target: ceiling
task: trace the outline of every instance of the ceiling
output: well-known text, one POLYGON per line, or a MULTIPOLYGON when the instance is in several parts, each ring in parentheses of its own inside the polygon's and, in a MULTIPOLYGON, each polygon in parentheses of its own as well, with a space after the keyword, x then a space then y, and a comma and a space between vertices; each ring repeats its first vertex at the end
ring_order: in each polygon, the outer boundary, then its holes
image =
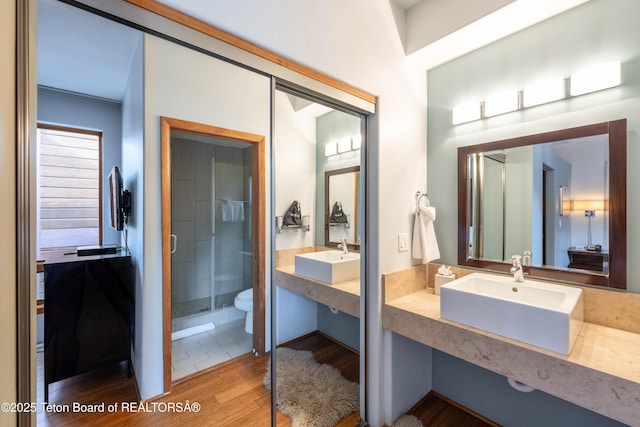
POLYGON ((125 91, 133 58, 138 45, 140 32, 55 0, 38 0, 37 71, 38 85, 74 92, 86 94, 110 100, 122 101, 125 91))
MULTIPOLYGON (((38 0, 38 85, 84 94, 116 101, 122 101, 126 88, 132 61, 141 36, 140 32, 55 0, 38 0)), ((388 0, 396 5, 394 13, 399 36, 405 47, 405 51, 413 66, 426 70, 452 59, 577 5, 589 0, 484 0, 480 2, 465 0, 388 0), (502 25, 496 25, 496 18, 502 25)), ((179 0, 178 4, 190 3, 196 18, 207 21, 206 4, 199 8, 200 3, 196 0, 179 0)), ((178 0, 159 0, 169 5, 178 0)))

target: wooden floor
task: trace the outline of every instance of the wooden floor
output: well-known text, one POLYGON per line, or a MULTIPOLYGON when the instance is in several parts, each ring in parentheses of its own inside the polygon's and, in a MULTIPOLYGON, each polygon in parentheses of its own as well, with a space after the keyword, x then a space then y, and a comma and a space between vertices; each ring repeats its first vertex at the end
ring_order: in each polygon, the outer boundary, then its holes
MULTIPOLYGON (((174 385, 170 394, 146 403, 146 406, 132 406, 138 401, 134 381, 127 377, 125 364, 117 365, 109 369, 81 375, 50 385, 49 401, 64 412, 45 412, 38 406, 37 426, 147 426, 151 425, 188 427, 195 426, 271 426, 271 410, 270 391, 262 384, 269 356, 256 357, 249 353, 174 385), (198 412, 178 412, 169 410, 169 405, 186 405, 187 401, 191 405, 197 403, 201 406, 198 412), (74 402, 89 405, 105 404, 104 408, 96 407, 99 412, 72 412, 74 402), (117 403, 120 409, 109 414, 108 407, 117 403), (133 403, 123 411, 123 403, 133 403), (150 409, 142 413, 141 409, 150 409)), ((357 382, 359 374, 359 355, 319 334, 312 334, 287 345, 288 347, 314 351, 319 363, 327 363, 338 368, 347 379, 357 382)), ((42 354, 38 353, 38 401, 43 402, 42 369, 42 354)), ((359 415, 355 413, 341 421, 339 426, 355 426, 359 420, 359 415)), ((276 420, 278 426, 288 427, 292 424, 287 417, 277 411, 276 420)))
POLYGON ((413 407, 408 413, 415 416, 420 419, 425 426, 460 427, 499 427, 499 425, 478 415, 471 412, 437 393, 431 392, 413 407))
MULTIPOLYGON (((142 404, 138 403, 134 380, 127 377, 126 364, 116 365, 108 369, 78 376, 50 385, 49 398, 52 406, 47 413, 38 405, 37 425, 43 427, 90 426, 177 426, 181 427, 210 426, 220 427, 233 426, 271 427, 271 414, 270 391, 264 387, 263 382, 268 356, 257 357, 249 353, 224 363, 174 385, 170 394, 142 404), (96 412, 86 412, 91 406, 81 408, 82 412, 73 412, 73 403, 87 405, 99 405, 104 403, 104 407, 95 406, 96 412), (171 408, 188 406, 192 410, 180 412, 171 408), (118 410, 109 413, 109 405, 118 404, 118 410), (193 410, 196 402, 200 406, 198 411, 193 410)), ((346 379, 359 383, 359 354, 318 333, 314 333, 285 345, 290 348, 313 351, 319 363, 327 363, 339 369, 346 379)), ((436 395, 429 395, 409 412, 422 420, 425 426, 485 427, 496 425, 482 421, 436 395)), ((38 366, 38 402, 43 402, 42 367, 42 352, 37 356, 38 366)), ((340 421, 337 427, 353 427, 361 420, 357 412, 340 421)), ((278 427, 291 427, 291 422, 287 417, 277 411, 276 420, 278 427)))

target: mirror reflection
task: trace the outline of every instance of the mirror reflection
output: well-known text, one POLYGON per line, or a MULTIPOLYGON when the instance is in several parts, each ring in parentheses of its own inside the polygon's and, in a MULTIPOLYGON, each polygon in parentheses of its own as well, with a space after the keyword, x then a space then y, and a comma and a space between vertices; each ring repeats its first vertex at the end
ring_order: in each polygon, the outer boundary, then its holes
POLYGON ((359 194, 360 166, 340 169, 325 172, 325 197, 324 201, 325 217, 325 246, 335 246, 344 240, 353 250, 359 248, 360 243, 356 231, 358 227, 358 220, 361 210, 359 194))
POLYGON ((361 293, 359 239, 363 223, 361 179, 361 150, 358 138, 365 119, 356 114, 340 110, 282 85, 275 92, 275 207, 275 270, 273 276, 276 328, 271 357, 276 357, 276 425, 308 425, 300 416, 318 405, 333 406, 336 401, 343 402, 342 409, 327 425, 356 425, 360 420, 360 297, 361 293), (280 215, 284 215, 295 200, 301 218, 308 216, 309 229, 287 227, 283 218, 281 232, 278 228, 280 215), (331 366, 331 375, 308 377, 322 364, 331 366), (341 390, 339 397, 319 393, 320 389, 341 390), (304 410, 295 411, 289 401, 303 402, 304 410), (295 400, 285 398, 295 392, 295 400))
POLYGON ((596 136, 469 154, 467 159, 470 195, 469 206, 468 245, 470 258, 499 261, 506 261, 514 254, 530 254, 531 265, 583 269, 608 274, 608 183, 609 167, 607 134, 596 136))
POLYGON ((596 124, 458 148, 458 181, 459 225, 458 263, 462 265, 508 271, 513 254, 526 260, 526 272, 533 276, 579 283, 626 289, 626 119, 596 124))

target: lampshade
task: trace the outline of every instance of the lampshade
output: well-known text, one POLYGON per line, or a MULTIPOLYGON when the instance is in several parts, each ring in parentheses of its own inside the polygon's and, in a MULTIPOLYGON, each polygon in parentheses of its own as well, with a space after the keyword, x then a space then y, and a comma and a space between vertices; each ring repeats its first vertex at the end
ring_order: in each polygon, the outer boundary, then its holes
POLYGON ((571 200, 571 211, 601 211, 608 210, 608 200, 571 200))

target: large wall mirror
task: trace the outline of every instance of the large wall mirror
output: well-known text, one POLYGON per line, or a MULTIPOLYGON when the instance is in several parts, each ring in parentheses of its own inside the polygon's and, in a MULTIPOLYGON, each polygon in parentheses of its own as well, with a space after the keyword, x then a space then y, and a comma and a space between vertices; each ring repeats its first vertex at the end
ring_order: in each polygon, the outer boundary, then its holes
POLYGON ((360 166, 325 171, 324 223, 325 231, 325 246, 336 246, 344 239, 350 248, 358 250, 360 246, 360 240, 357 233, 359 218, 362 212, 361 201, 359 196, 360 166))
POLYGON ((626 119, 463 147, 458 148, 458 261, 460 265, 506 271, 511 267, 511 255, 529 255, 525 269, 531 276, 626 290, 626 119))

